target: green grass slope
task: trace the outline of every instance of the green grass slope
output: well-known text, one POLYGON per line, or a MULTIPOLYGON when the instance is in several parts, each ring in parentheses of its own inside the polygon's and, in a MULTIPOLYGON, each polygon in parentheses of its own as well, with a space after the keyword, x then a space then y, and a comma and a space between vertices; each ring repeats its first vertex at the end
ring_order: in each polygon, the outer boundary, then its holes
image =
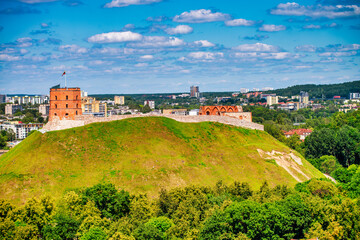
MULTIPOLYGON (((160 117, 148 117, 144 118, 134 118, 118 121, 91 124, 81 127, 45 133, 35 132, 13 149, 0 158, 0 196, 21 204, 27 198, 44 194, 50 194, 57 197, 68 189, 94 185, 102 181, 108 181, 113 183, 117 186, 133 192, 145 192, 154 197, 161 188, 171 188, 190 184, 213 185, 219 180, 229 183, 235 180, 249 182, 253 187, 257 187, 266 179, 271 185, 280 184, 294 185, 298 182, 281 167, 272 160, 261 158, 257 149, 269 152, 273 150, 290 153, 290 149, 264 132, 256 130, 250 130, 212 122, 192 123, 182 123, 171 119, 160 117)), ((321 173, 303 159, 304 165, 300 167, 309 177, 322 177, 321 173)))

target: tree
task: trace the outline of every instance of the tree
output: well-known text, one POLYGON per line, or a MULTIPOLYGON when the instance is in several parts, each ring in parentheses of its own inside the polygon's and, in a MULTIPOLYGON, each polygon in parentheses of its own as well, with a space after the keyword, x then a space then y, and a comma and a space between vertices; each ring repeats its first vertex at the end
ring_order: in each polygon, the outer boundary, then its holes
POLYGON ((92 227, 94 228, 90 228, 80 239, 81 240, 105 240, 107 239, 107 235, 106 234, 101 228, 97 227, 92 227))

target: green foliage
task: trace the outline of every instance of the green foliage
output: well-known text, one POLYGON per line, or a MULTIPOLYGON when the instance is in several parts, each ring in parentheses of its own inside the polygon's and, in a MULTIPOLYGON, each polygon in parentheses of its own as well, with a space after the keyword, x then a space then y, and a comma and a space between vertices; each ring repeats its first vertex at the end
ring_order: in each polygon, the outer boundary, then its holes
POLYGON ((130 201, 129 197, 129 193, 123 190, 118 192, 113 184, 107 183, 109 184, 98 184, 92 187, 88 188, 84 191, 84 199, 87 201, 91 200, 95 202, 96 207, 101 211, 103 217, 111 218, 115 219, 120 218, 129 212, 129 205, 130 201))
POLYGON ((106 234, 101 228, 95 227, 94 228, 90 228, 80 239, 81 240, 105 240, 107 239, 107 235, 106 234))

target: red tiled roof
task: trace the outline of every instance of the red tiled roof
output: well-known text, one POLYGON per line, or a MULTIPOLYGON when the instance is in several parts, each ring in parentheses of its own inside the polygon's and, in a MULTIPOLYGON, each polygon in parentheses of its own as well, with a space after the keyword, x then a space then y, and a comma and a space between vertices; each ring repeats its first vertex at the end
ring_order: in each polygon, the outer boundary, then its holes
POLYGON ((296 133, 298 135, 302 135, 306 133, 312 133, 312 130, 310 129, 293 129, 289 131, 284 133, 286 135, 294 135, 296 133))

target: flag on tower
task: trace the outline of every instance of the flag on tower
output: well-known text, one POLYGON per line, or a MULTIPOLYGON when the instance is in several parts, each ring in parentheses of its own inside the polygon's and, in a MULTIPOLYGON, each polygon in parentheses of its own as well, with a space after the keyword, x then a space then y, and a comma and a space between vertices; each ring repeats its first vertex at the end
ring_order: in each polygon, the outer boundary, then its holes
POLYGON ((63 76, 67 73, 64 71, 62 75, 63 76))

